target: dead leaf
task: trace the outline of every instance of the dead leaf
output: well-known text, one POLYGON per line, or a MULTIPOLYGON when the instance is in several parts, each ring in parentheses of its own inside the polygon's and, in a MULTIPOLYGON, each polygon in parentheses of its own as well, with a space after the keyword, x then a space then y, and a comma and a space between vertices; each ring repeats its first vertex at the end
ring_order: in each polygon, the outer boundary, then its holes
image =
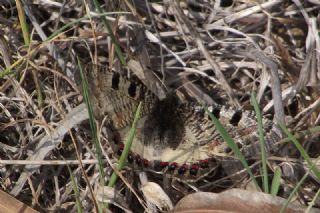
POLYGON ((25 204, 18 200, 12 196, 5 192, 0 190, 0 213, 14 213, 18 212, 21 213, 34 213, 39 212, 29 207, 25 204))
MULTIPOLYGON (((222 212, 255 213, 257 212, 262 213, 274 213, 279 212, 282 206, 286 201, 284 198, 276 197, 265 193, 259 192, 255 192, 238 189, 233 189, 220 193, 198 192, 187 196, 180 200, 172 212, 178 213, 195 212, 222 212)), ((290 204, 286 211, 288 213, 301 213, 305 211, 306 207, 300 205, 294 204, 290 204)), ((309 212, 320 212, 320 210, 314 208, 309 212)))
POLYGON ((158 207, 159 209, 164 210, 168 210, 173 209, 173 205, 169 197, 168 196, 158 184, 153 182, 148 182, 144 184, 143 184, 141 188, 141 190, 147 200, 158 207))

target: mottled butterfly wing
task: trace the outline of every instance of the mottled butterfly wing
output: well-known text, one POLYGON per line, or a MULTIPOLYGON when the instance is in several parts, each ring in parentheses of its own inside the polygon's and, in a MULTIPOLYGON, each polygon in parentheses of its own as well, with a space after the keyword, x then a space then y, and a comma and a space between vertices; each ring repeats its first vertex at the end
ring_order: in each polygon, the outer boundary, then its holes
POLYGON ((92 103, 95 116, 100 120, 106 116, 110 125, 115 129, 122 129, 132 124, 135 111, 137 108, 140 101, 143 101, 143 108, 142 113, 145 114, 149 112, 156 101, 156 97, 147 91, 145 87, 134 80, 130 80, 116 72, 108 71, 105 66, 90 65, 86 68, 85 72, 88 82, 90 98, 92 103))

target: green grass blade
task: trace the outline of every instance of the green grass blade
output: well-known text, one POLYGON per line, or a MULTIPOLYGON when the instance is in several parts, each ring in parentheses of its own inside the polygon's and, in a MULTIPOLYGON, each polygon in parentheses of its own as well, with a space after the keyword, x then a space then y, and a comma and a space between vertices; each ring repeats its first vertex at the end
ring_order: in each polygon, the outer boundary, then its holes
MULTIPOLYGON (((76 24, 81 22, 82 21, 86 20, 90 20, 90 17, 88 15, 86 15, 82 17, 69 22, 70 23, 68 23, 64 25, 60 28, 58 29, 49 36, 46 41, 49 41, 53 39, 54 37, 58 36, 58 35, 66 30, 70 27, 74 27, 75 25, 76 24)), ((106 13, 102 13, 97 15, 92 15, 91 17, 100 17, 112 14, 113 13, 107 12, 106 13)))
POLYGON ((80 193, 78 189, 78 187, 73 174, 68 164, 66 164, 69 172, 70 173, 70 177, 72 186, 75 193, 76 204, 77 210, 78 213, 82 213, 83 211, 82 212, 82 207, 80 197, 80 193))
MULTIPOLYGON (((124 56, 118 44, 118 42, 116 38, 108 21, 104 16, 101 16, 101 19, 103 23, 109 34, 113 44, 114 44, 115 50, 118 57, 122 65, 126 66, 126 61, 124 56)), ((99 3, 97 0, 93 0, 95 7, 100 14, 104 12, 99 3)))
POLYGON ((298 190, 302 185, 306 179, 308 177, 309 173, 306 173, 297 184, 286 201, 283 205, 280 211, 280 213, 282 213, 286 212, 286 210, 292 199, 295 195, 298 190))
POLYGON ((80 72, 83 90, 83 94, 84 100, 86 104, 88 110, 89 118, 89 122, 91 130, 93 142, 95 146, 96 152, 96 156, 98 160, 100 174, 101 180, 104 180, 105 175, 104 172, 104 162, 102 159, 102 151, 99 142, 98 143, 97 129, 94 117, 92 105, 91 105, 89 97, 90 97, 89 91, 88 88, 88 83, 83 70, 83 66, 80 61, 78 57, 77 59, 80 72))
MULTIPOLYGON (((137 124, 141 114, 142 106, 142 102, 140 102, 136 111, 135 114, 134 120, 131 128, 129 134, 127 143, 125 145, 124 149, 118 162, 117 171, 119 171, 125 166, 130 149, 131 146, 135 135, 136 131, 137 124)), ((116 172, 113 172, 113 173, 108 184, 109 187, 113 187, 115 184, 118 177, 116 172)))
MULTIPOLYGON (((301 155, 307 163, 310 172, 314 172, 313 173, 320 181, 320 173, 316 166, 312 161, 307 153, 302 146, 297 140, 288 130, 283 124, 279 123, 279 125, 284 133, 286 133, 289 138, 297 148, 301 155)), ((283 206, 280 212, 284 212, 292 198, 298 190, 309 175, 309 173, 308 171, 298 183, 292 192, 287 200, 287 201, 283 206)))
POLYGON ((238 147, 230 136, 226 130, 215 116, 206 108, 205 109, 206 111, 210 117, 215 126, 215 127, 224 140, 227 144, 232 150, 235 154, 235 155, 240 161, 243 165, 244 167, 247 171, 254 183, 257 189, 260 190, 260 188, 245 158, 238 147))
POLYGON ((264 136, 264 132, 262 119, 262 115, 260 110, 254 93, 252 93, 251 98, 251 103, 253 106, 255 111, 258 124, 259 139, 261 155, 262 170, 263 184, 263 188, 265 193, 269 193, 268 175, 267 166, 266 149, 264 136))
POLYGON ((290 139, 296 147, 306 162, 307 162, 308 166, 314 174, 318 179, 319 181, 320 179, 320 172, 312 161, 311 159, 300 143, 297 140, 288 130, 285 126, 279 123, 279 125, 283 131, 290 139))
MULTIPOLYGON (((310 128, 306 130, 304 130, 295 134, 294 137, 297 139, 308 137, 318 134, 319 134, 320 130, 320 126, 317 126, 310 128)), ((288 137, 287 137, 283 139, 282 139, 277 143, 282 144, 283 144, 291 141, 292 140, 288 137)))
POLYGON ((280 188, 281 174, 281 169, 278 167, 276 167, 274 174, 274 176, 272 180, 271 189, 271 190, 270 194, 274 196, 276 196, 277 195, 280 188))
POLYGON ((319 189, 312 200, 308 206, 308 207, 305 212, 307 213, 311 212, 312 205, 313 207, 315 205, 317 200, 318 200, 320 193, 320 189, 319 189))
POLYGON ((23 6, 20 0, 15 0, 18 13, 19 20, 22 31, 23 36, 25 45, 28 46, 30 45, 30 40, 28 24, 27 23, 25 13, 23 7, 23 6))

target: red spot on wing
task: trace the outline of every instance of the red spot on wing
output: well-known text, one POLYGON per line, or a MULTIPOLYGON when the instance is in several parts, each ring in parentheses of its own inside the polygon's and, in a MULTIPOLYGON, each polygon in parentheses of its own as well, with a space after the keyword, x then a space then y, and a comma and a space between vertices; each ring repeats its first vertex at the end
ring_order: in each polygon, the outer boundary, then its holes
POLYGON ((117 154, 118 155, 120 156, 122 153, 124 148, 124 144, 122 142, 120 145, 119 143, 117 154))
POLYGON ((160 162, 160 168, 162 169, 168 166, 170 164, 167 162, 160 162))
POLYGON ((169 166, 169 170, 171 171, 175 170, 178 166, 179 165, 175 162, 171 163, 169 166))
POLYGON ((191 164, 190 170, 190 174, 194 176, 195 176, 200 168, 199 164, 193 164, 192 166, 191 164))
POLYGON ((209 163, 210 159, 203 159, 205 160, 200 160, 199 163, 201 168, 208 168, 209 167, 209 163))
POLYGON ((144 159, 143 162, 144 167, 147 168, 149 167, 150 163, 147 159, 144 159))

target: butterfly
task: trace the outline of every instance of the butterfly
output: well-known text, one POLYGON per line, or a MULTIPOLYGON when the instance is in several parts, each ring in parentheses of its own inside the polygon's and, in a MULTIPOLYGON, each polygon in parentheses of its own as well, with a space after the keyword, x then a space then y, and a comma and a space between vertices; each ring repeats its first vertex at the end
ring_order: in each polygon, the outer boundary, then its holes
MULTIPOLYGON (((146 169, 158 172, 164 172, 187 179, 193 179, 206 174, 217 165, 215 159, 220 156, 221 157, 229 155, 231 151, 216 130, 211 120, 205 111, 204 107, 195 102, 183 102, 174 94, 167 95, 167 97, 161 100, 134 76, 129 79, 127 75, 107 70, 105 67, 93 65, 86 69, 86 74, 89 84, 90 99, 93 105, 93 110, 96 118, 101 121, 105 117, 111 138, 111 146, 116 154, 120 155, 124 147, 134 118, 134 114, 140 102, 142 102, 142 114, 137 126, 137 131, 130 152, 128 159, 130 163, 143 167, 146 169)), ((248 111, 243 112, 226 106, 217 106, 208 108, 216 116, 225 127, 228 132, 240 146, 246 146, 254 141, 258 142, 257 124, 248 111)), ((269 136, 269 140, 272 144, 278 138, 269 136)), ((252 147, 252 149, 257 149, 257 145, 252 147)))

